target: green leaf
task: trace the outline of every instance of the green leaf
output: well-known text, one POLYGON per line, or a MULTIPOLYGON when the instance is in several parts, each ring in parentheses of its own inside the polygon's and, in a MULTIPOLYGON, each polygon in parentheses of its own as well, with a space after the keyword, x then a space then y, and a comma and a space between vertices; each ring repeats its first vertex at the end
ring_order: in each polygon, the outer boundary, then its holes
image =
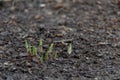
POLYGON ((25 46, 28 50, 29 45, 26 39, 25 41, 25 46))
POLYGON ((32 51, 33 55, 37 55, 37 49, 34 45, 32 48, 32 51))
POLYGON ((52 43, 49 48, 48 51, 50 54, 52 52, 54 45, 53 43, 52 43))
POLYGON ((43 40, 41 38, 39 41, 39 46, 43 46, 43 40))
POLYGON ((39 57, 40 62, 43 63, 44 59, 43 55, 39 57))
POLYGON ((71 54, 72 52, 72 46, 71 42, 68 46, 68 51, 67 49, 68 54, 71 54))

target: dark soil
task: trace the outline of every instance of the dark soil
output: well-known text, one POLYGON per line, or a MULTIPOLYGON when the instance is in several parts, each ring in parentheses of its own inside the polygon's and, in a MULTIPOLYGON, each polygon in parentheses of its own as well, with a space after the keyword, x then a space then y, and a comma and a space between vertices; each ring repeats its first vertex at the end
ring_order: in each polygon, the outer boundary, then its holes
POLYGON ((120 80, 120 13, 119 4, 117 0, 20 0, 8 1, 4 1, 0 2, 0 80, 120 80), (50 43, 55 42, 55 48, 58 52, 58 59, 52 59, 45 61, 41 64, 34 59, 30 60, 27 59, 28 54, 23 41, 27 40, 33 45, 38 45, 39 38, 42 38, 44 41, 44 50, 48 47, 50 43), (67 40, 71 41, 73 45, 73 52, 69 55, 67 52, 67 44, 68 44, 67 40), (65 40, 65 43, 60 43, 61 40, 65 40), (25 62, 28 61, 28 63, 25 62))

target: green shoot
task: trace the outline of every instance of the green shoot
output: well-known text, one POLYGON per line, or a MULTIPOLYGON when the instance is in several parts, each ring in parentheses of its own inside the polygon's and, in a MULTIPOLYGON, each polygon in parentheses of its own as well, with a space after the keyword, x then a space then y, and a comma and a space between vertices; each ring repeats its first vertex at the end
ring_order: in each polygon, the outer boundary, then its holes
POLYGON ((25 46, 27 50, 27 52, 31 52, 30 53, 32 52, 31 47, 30 43, 29 45, 26 39, 25 41, 25 46))
POLYGON ((43 45, 43 41, 40 37, 39 44, 39 46, 42 46, 43 45))
POLYGON ((54 45, 53 42, 48 49, 45 54, 45 58, 47 61, 49 57, 49 53, 51 53, 54 45))
POLYGON ((39 60, 42 64, 44 60, 44 59, 43 55, 39 57, 39 60))
POLYGON ((31 65, 27 59, 25 62, 25 63, 28 67, 29 66, 31 65))
POLYGON ((28 50, 27 48, 28 52, 32 53, 32 47, 29 43, 28 50))
POLYGON ((49 48, 48 51, 50 54, 52 52, 54 45, 53 43, 52 43, 49 48))
POLYGON ((32 53, 33 55, 37 55, 37 49, 34 45, 32 48, 32 53))
POLYGON ((25 42, 25 46, 27 50, 29 46, 29 45, 26 39, 25 42))
POLYGON ((28 60, 26 60, 25 63, 27 66, 29 64, 28 60))
POLYGON ((43 40, 40 38, 39 42, 40 52, 43 52, 43 40))
MULTIPOLYGON (((39 41, 38 45, 39 43, 38 47, 35 46, 31 46, 33 45, 29 44, 27 40, 25 40, 25 46, 27 50, 27 53, 29 53, 31 57, 29 58, 36 57, 39 61, 40 62, 42 63, 46 60, 48 60, 52 58, 56 59, 58 56, 58 52, 53 50, 54 46, 54 43, 51 43, 46 51, 43 50, 43 41, 40 37, 39 41), (38 56, 37 52, 38 53, 42 53, 41 56, 38 56), (53 55, 52 53, 53 51, 53 55)), ((70 54, 72 53, 72 43, 70 43, 68 44, 67 53, 70 54)), ((29 64, 28 60, 27 62, 26 60, 26 64, 29 64)))
POLYGON ((72 46, 71 42, 68 46, 67 52, 69 53, 67 54, 71 54, 72 52, 72 46))

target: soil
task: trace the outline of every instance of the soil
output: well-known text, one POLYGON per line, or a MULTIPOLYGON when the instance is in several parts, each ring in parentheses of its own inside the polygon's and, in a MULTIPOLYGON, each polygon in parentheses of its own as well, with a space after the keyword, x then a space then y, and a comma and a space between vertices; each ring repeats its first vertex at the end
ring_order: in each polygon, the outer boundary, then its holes
POLYGON ((12 0, 6 1, 0 1, 0 80, 120 80, 120 12, 119 5, 117 0, 16 0, 12 1, 12 0), (43 40, 43 46, 45 50, 51 43, 56 43, 54 50, 58 51, 58 57, 55 59, 50 59, 41 63, 40 63, 34 59, 30 60, 27 58, 29 54, 27 53, 24 42, 26 39, 32 45, 38 45, 38 41, 41 37, 43 40), (67 44, 72 43, 73 48, 73 52, 70 54, 67 53, 67 44), (64 43, 62 42, 64 39, 64 43))

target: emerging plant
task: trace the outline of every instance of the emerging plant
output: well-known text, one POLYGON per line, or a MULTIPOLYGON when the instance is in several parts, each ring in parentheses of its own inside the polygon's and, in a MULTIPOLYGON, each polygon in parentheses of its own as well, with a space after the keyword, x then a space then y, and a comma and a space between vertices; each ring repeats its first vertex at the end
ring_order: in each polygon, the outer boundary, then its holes
POLYGON ((28 64, 28 61, 26 59, 25 63, 28 64))
MULTIPOLYGON (((39 62, 43 63, 44 61, 52 58, 56 59, 58 56, 58 52, 57 51, 53 51, 54 45, 54 43, 51 43, 48 49, 46 50, 48 51, 44 51, 43 48, 43 41, 40 37, 39 42, 39 46, 38 47, 34 46, 31 46, 27 41, 26 39, 25 42, 25 46, 27 50, 27 54, 28 52, 30 54, 30 58, 28 59, 32 59, 33 57, 37 58, 39 62), (52 53, 54 54, 51 54, 52 53)), ((72 53, 72 43, 70 43, 68 44, 67 53, 70 54, 72 53)), ((27 62, 26 61, 26 63, 27 63, 27 62)))
POLYGON ((48 49, 45 54, 45 58, 47 61, 49 57, 49 53, 51 53, 53 49, 54 45, 53 42, 48 49))
POLYGON ((28 53, 31 53, 32 51, 32 49, 30 48, 32 48, 30 44, 29 45, 26 39, 25 41, 25 46, 27 50, 28 53))
POLYGON ((69 43, 67 51, 69 55, 70 54, 72 53, 72 43, 69 43))
POLYGON ((42 64, 44 60, 44 56, 43 55, 39 57, 39 60, 42 64))
POLYGON ((32 53, 33 55, 37 55, 37 49, 34 45, 32 48, 32 53))
POLYGON ((29 64, 28 60, 26 60, 25 63, 27 66, 29 64))
POLYGON ((43 53, 43 41, 40 37, 39 43, 39 47, 41 48, 39 48, 41 53, 42 51, 43 53))
POLYGON ((29 46, 29 45, 26 39, 25 42, 25 46, 27 50, 29 46))
POLYGON ((48 51, 50 54, 52 52, 54 45, 53 43, 52 43, 49 48, 48 51))
POLYGON ((56 50, 54 53, 54 58, 55 60, 58 56, 58 52, 56 50))

